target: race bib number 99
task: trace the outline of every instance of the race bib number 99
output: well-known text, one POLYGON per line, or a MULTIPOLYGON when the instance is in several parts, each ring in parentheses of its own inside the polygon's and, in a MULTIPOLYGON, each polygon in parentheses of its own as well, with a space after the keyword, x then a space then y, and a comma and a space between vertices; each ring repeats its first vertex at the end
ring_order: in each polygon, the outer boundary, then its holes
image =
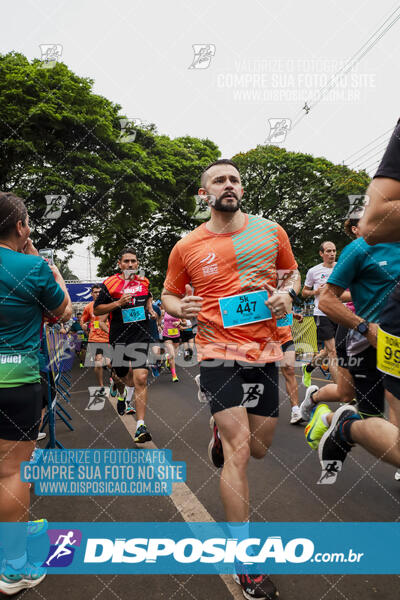
POLYGON ((388 334, 378 327, 377 342, 377 368, 382 372, 400 379, 400 337, 388 334))

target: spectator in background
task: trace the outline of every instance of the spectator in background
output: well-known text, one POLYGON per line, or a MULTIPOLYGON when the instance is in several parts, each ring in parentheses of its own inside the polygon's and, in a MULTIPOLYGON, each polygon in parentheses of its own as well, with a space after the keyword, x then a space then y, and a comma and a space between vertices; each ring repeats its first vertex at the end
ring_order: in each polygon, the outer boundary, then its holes
MULTIPOLYGON (((64 281, 56 267, 48 265, 46 261, 39 257, 30 239, 29 217, 23 200, 11 193, 0 193, 0 522, 19 522, 28 520, 30 499, 29 484, 20 480, 20 464, 30 459, 38 434, 41 419, 42 397, 39 372, 40 331, 44 315, 57 318, 65 313, 70 301, 64 281)), ((6 563, 0 578, 0 590, 7 594, 36 585, 45 577, 45 571, 28 563, 26 551, 26 539, 18 539, 19 553, 14 545, 12 557, 8 554, 6 545, 2 539, 6 563)), ((71 318, 70 310, 64 317, 71 318)))

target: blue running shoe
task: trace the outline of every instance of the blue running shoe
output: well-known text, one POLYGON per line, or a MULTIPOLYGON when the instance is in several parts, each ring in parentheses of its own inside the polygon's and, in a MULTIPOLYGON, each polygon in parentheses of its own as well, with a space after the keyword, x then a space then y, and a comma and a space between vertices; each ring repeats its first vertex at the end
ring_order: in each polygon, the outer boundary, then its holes
POLYGON ((46 575, 46 569, 40 567, 36 567, 28 562, 20 569, 15 569, 4 560, 2 567, 0 577, 0 591, 7 595, 12 595, 17 593, 24 589, 29 589, 39 585, 46 575))
POLYGON ((41 535, 47 531, 48 527, 48 523, 47 519, 37 519, 39 520, 32 521, 28 521, 28 527, 27 532, 28 536, 35 537, 37 537, 41 535))
POLYGON ((155 365, 151 365, 151 367, 152 373, 155 378, 159 376, 160 374, 160 372, 157 366, 155 365))

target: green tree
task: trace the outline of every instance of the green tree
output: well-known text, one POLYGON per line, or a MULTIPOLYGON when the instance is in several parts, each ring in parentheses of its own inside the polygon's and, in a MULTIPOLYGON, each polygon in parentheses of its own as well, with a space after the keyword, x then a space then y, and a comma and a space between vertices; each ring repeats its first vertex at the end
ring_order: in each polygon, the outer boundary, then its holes
POLYGON ((213 142, 185 136, 174 140, 164 135, 158 135, 154 125, 131 125, 121 121, 120 106, 93 92, 93 80, 76 76, 65 64, 59 63, 47 70, 39 60, 29 61, 23 54, 10 53, 0 56, 0 134, 3 141, 0 147, 0 189, 13 192, 25 199, 30 215, 35 246, 67 251, 73 243, 89 235, 93 237, 95 253, 101 257, 100 274, 106 275, 115 268, 115 255, 130 241, 136 245, 145 269, 158 290, 162 284, 170 249, 185 231, 192 229, 195 223, 191 217, 195 207, 194 195, 197 191, 200 172, 204 166, 219 156, 218 148, 213 142), (65 200, 61 214, 56 218, 47 211, 46 196, 55 196, 55 208, 65 200), (122 135, 121 126, 126 127, 122 135))
POLYGON ((152 135, 150 150, 153 159, 159 167, 158 181, 152 186, 152 200, 155 206, 153 211, 148 213, 147 218, 138 219, 134 207, 128 203, 121 204, 116 197, 112 204, 112 216, 108 223, 100 223, 96 229, 96 241, 94 246, 96 255, 102 257, 99 271, 100 275, 107 275, 115 269, 117 253, 129 242, 134 246, 146 275, 151 281, 154 295, 159 296, 165 276, 169 254, 173 246, 186 232, 190 231, 200 223, 193 218, 196 205, 194 197, 198 190, 201 172, 209 163, 217 159, 220 153, 216 145, 208 139, 202 140, 188 136, 172 139, 166 136, 152 135))
POLYGON ((56 258, 55 257, 54 261, 60 272, 64 280, 68 281, 74 280, 78 281, 79 279, 71 270, 69 266, 68 259, 68 258, 63 259, 63 260, 56 258))
POLYGON ((28 61, 22 54, 11 53, 0 56, 0 133, 2 141, 0 148, 0 189, 13 192, 26 200, 34 229, 33 238, 38 247, 48 246, 62 251, 92 231, 99 221, 107 221, 110 211, 115 203, 129 204, 139 221, 155 207, 150 185, 160 177, 160 165, 156 164, 147 148, 152 145, 154 126, 137 128, 127 127, 126 133, 136 134, 135 142, 121 142, 120 106, 92 92, 93 80, 76 76, 65 64, 57 63, 52 69, 45 69, 39 60, 28 61), (51 219, 43 218, 46 208, 46 195, 65 195, 66 203, 59 217, 51 219))
POLYGON ((350 241, 343 230, 343 224, 349 208, 349 195, 365 194, 370 178, 364 171, 356 172, 343 165, 336 165, 326 159, 301 153, 287 151, 281 147, 260 145, 246 153, 237 154, 233 159, 240 168, 244 190, 243 207, 246 212, 259 215, 277 222, 285 229, 289 236, 293 250, 303 276, 306 270, 317 263, 319 258, 318 251, 320 243, 324 240, 334 241, 340 251, 350 241))

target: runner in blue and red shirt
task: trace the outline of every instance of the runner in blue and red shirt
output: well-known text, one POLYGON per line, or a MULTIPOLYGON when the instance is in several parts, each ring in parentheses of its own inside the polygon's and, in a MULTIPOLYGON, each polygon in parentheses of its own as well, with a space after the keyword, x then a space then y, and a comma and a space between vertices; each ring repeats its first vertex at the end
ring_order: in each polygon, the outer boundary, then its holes
POLYGON ((120 393, 117 403, 118 414, 125 415, 126 400, 130 403, 134 387, 137 418, 137 428, 134 438, 135 443, 142 443, 152 440, 151 435, 144 422, 147 400, 148 355, 150 342, 149 323, 150 318, 156 318, 152 305, 152 297, 149 287, 149 280, 138 275, 138 261, 135 248, 127 247, 122 250, 119 256, 118 265, 120 272, 107 278, 102 284, 100 292, 94 303, 93 310, 95 315, 109 314, 110 325, 109 340, 114 349, 113 362, 113 368, 120 381, 117 386, 120 393), (124 383, 127 387, 127 397, 122 397, 124 383))

